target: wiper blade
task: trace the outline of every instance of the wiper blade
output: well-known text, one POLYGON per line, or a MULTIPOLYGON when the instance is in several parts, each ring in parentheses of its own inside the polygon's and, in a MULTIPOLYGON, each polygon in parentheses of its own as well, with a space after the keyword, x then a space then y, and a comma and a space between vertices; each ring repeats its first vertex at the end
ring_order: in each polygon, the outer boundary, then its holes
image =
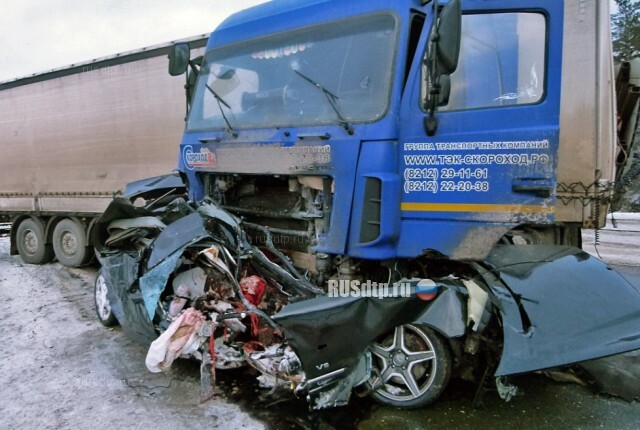
POLYGON ((231 124, 224 112, 223 105, 228 109, 231 110, 230 105, 219 96, 209 85, 210 84, 205 84, 207 89, 210 91, 216 100, 221 114, 225 122, 227 127, 227 131, 231 133, 233 137, 237 137, 237 134, 231 124))
POLYGON ((322 91, 330 105, 336 114, 340 122, 344 128, 350 135, 354 134, 354 130, 346 119, 337 105, 336 101, 340 98, 334 94, 318 82, 296 69, 292 70, 299 76, 317 88, 322 91))

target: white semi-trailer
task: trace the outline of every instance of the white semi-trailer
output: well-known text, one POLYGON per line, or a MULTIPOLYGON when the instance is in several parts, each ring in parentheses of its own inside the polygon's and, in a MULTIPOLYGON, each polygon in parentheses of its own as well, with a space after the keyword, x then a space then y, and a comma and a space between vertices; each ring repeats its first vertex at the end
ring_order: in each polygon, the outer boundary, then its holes
MULTIPOLYGON (((86 239, 98 214, 103 212, 115 193, 130 182, 172 172, 176 164, 179 144, 184 126, 185 107, 184 80, 167 75, 167 55, 170 44, 165 44, 95 60, 11 81, 0 83, 0 222, 11 223, 11 254, 19 253, 26 263, 45 263, 56 257, 61 263, 70 266, 78 266, 88 261, 93 253, 86 239)), ((207 40, 205 35, 187 40, 192 48, 202 48, 207 40)))

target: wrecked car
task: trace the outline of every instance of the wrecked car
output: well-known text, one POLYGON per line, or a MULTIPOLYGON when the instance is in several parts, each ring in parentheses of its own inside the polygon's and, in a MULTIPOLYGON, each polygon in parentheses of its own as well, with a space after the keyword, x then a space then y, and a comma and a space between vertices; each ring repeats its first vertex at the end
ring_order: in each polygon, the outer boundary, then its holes
POLYGON ((508 400, 516 393, 507 376, 555 367, 640 348, 640 293, 620 276, 615 276, 603 263, 578 249, 565 246, 497 246, 486 261, 454 264, 436 253, 415 259, 383 261, 375 265, 335 258, 328 262, 328 278, 298 269, 290 254, 275 247, 272 230, 233 215, 212 200, 188 201, 185 187, 140 187, 114 200, 95 226, 93 240, 102 267, 95 283, 95 305, 100 322, 108 326, 120 323, 126 334, 150 346, 145 363, 151 372, 167 371, 178 356, 201 361, 201 400, 214 396, 216 371, 247 366, 257 369, 262 388, 287 387, 298 397, 306 398, 312 410, 345 405, 352 394, 367 395, 384 404, 408 408, 426 405, 439 398, 452 374, 477 382, 481 391, 494 381, 501 396, 508 400), (360 264, 357 277, 345 272, 347 264, 360 264), (553 294, 553 302, 543 300, 553 294))

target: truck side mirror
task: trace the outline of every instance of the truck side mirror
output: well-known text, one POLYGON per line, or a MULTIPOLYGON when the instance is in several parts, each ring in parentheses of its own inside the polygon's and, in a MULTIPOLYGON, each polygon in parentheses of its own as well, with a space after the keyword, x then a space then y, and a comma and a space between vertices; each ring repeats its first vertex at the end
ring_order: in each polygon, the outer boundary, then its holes
POLYGON ((451 80, 449 75, 442 74, 439 79, 440 92, 438 95, 437 105, 438 107, 442 106, 446 106, 449 102, 449 98, 451 93, 451 80))
POLYGON ((449 75, 456 71, 460 51, 461 33, 461 7, 460 0, 450 0, 444 7, 441 13, 435 34, 432 34, 432 39, 437 37, 436 51, 438 59, 438 73, 445 75, 449 75))
POLYGON ((424 126, 427 136, 433 136, 437 132, 439 120, 434 116, 437 107, 447 104, 451 88, 450 75, 457 69, 461 40, 461 28, 462 14, 460 0, 449 0, 441 10, 437 0, 433 1, 434 17, 425 56, 425 63, 427 67, 427 92, 425 104, 429 115, 424 119, 424 126))
POLYGON ((172 76, 177 76, 181 75, 185 73, 189 64, 190 58, 190 48, 188 43, 175 43, 171 48, 168 55, 169 59, 169 74, 172 76))
POLYGON ((203 56, 198 56, 189 62, 191 66, 191 70, 187 74, 187 82, 185 86, 187 94, 187 110, 189 110, 192 102, 196 83, 203 60, 203 56))

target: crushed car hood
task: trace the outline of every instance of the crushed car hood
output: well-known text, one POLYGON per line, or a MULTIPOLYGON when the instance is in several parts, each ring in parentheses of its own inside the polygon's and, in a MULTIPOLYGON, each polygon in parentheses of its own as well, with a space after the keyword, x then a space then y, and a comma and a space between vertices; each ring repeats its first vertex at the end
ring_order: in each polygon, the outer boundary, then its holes
POLYGON ((640 348, 640 292, 618 273, 599 260, 579 249, 565 246, 497 246, 486 261, 491 267, 483 276, 500 302, 503 319, 504 347, 501 361, 496 372, 497 376, 521 373, 570 364, 629 351, 640 348), (493 276, 498 276, 501 282, 493 276))

